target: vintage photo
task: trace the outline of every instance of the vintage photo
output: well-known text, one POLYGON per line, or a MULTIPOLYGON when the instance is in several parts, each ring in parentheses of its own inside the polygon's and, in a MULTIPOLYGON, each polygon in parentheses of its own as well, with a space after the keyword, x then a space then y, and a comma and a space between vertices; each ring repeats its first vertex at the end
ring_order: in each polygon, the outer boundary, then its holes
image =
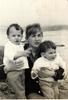
POLYGON ((0 0, 0 99, 68 99, 68 0, 0 0))

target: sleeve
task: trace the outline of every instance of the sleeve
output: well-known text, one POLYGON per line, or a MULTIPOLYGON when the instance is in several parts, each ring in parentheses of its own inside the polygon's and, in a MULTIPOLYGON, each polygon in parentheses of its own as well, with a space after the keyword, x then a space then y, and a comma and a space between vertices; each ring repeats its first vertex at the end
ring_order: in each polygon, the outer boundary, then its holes
POLYGON ((67 70, 65 61, 59 56, 59 66, 64 69, 64 74, 66 77, 67 73, 67 70))
POLYGON ((14 56, 13 52, 14 54, 14 49, 11 49, 13 48, 7 45, 9 44, 5 45, 4 51, 4 55, 3 62, 5 65, 8 61, 9 60, 13 60, 14 56))
POLYGON ((32 73, 36 73, 34 74, 35 77, 46 78, 46 77, 52 77, 54 73, 54 71, 48 67, 50 67, 50 65, 49 62, 46 59, 45 60, 43 58, 40 58, 36 60, 32 69, 32 73), (36 75, 36 76, 35 75, 36 75))
POLYGON ((25 68, 29 68, 27 57, 23 57, 24 68, 27 69, 25 68))
POLYGON ((40 69, 40 64, 41 66, 39 59, 37 59, 34 64, 31 72, 31 77, 32 79, 36 79, 38 76, 38 72, 40 69))
POLYGON ((15 62, 20 63, 20 61, 21 61, 23 69, 29 68, 27 57, 21 57, 16 60, 15 61, 15 62))
POLYGON ((32 70, 40 70, 41 64, 42 61, 39 59, 37 59, 34 64, 32 70))

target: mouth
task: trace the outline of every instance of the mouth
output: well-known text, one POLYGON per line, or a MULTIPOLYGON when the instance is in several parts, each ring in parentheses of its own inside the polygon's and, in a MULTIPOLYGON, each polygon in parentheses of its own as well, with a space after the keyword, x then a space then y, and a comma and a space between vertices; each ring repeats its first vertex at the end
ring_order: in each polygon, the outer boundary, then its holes
POLYGON ((56 58, 54 57, 50 58, 53 60, 56 58))
POLYGON ((35 42, 36 45, 39 45, 41 43, 39 42, 35 42))
POLYGON ((19 41, 17 40, 14 42, 17 44, 19 44, 19 41))
POLYGON ((18 40, 14 41, 18 43, 19 41, 18 40))

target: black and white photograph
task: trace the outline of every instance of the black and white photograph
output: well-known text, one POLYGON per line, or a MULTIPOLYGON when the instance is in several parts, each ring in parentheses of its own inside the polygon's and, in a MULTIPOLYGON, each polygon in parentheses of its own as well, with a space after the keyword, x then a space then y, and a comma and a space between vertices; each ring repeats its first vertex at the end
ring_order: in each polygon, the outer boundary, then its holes
POLYGON ((68 0, 0 0, 0 99, 49 99, 68 99, 68 0))

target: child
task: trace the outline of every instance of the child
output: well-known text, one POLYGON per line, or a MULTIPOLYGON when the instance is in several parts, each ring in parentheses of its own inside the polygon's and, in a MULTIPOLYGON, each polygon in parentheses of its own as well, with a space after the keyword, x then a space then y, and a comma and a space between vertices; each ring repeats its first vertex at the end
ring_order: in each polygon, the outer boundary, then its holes
POLYGON ((4 69, 6 74, 7 72, 7 76, 8 82, 13 88, 15 92, 17 98, 20 99, 24 99, 25 97, 25 87, 24 82, 25 78, 24 80, 25 76, 24 78, 24 69, 25 69, 29 68, 27 59, 24 55, 25 51, 24 52, 23 45, 22 46, 21 42, 23 35, 23 31, 21 27, 17 24, 12 24, 8 27, 7 32, 8 41, 6 45, 5 44, 4 55, 4 60, 3 61, 5 66, 4 69), (20 57, 15 56, 18 55, 16 54, 21 52, 23 52, 23 55, 20 57))
POLYGON ((38 55, 40 56, 42 57, 40 57, 36 60, 32 69, 31 75, 34 80, 36 77, 39 77, 39 83, 42 91, 46 99, 54 99, 58 98, 59 92, 58 85, 59 81, 62 82, 62 81, 66 76, 66 68, 65 63, 62 59, 56 52, 56 45, 51 41, 43 41, 45 42, 41 43, 38 49, 38 55))

